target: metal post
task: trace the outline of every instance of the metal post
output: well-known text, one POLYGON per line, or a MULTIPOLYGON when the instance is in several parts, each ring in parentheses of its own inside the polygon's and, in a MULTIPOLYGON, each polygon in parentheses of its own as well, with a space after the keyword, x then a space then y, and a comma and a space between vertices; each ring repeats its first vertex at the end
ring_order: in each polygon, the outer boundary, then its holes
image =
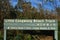
POLYGON ((58 40, 58 31, 55 30, 55 39, 58 40))
POLYGON ((4 31, 4 40, 6 40, 6 28, 4 31))

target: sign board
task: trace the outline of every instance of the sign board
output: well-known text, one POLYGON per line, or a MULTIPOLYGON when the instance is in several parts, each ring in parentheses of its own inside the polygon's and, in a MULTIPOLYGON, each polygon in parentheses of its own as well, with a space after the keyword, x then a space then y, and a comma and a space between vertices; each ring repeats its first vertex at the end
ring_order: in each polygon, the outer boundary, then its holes
POLYGON ((6 30, 54 30, 55 34, 55 36, 56 40, 58 40, 58 30, 57 32, 58 29, 58 25, 57 20, 53 19, 52 20, 48 19, 39 19, 41 20, 37 19, 4 19, 4 40, 6 40, 6 30))

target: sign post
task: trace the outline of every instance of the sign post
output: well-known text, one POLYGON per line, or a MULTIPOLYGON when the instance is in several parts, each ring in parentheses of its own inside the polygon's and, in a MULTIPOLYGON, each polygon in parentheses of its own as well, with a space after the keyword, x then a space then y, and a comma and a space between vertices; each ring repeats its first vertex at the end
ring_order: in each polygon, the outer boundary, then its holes
POLYGON ((55 39, 58 40, 58 25, 57 20, 53 20, 55 19, 51 20, 45 19, 41 20, 33 19, 5 19, 4 22, 4 40, 6 40, 6 30, 8 29, 9 30, 13 30, 11 29, 16 30, 54 30, 55 34, 55 39))

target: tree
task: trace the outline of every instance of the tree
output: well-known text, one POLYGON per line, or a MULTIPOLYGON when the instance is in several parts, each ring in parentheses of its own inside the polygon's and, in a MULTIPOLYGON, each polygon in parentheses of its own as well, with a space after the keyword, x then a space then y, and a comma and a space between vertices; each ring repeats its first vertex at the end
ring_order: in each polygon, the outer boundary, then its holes
POLYGON ((60 7, 58 7, 57 9, 56 7, 57 14, 57 18, 60 22, 60 7))
POLYGON ((60 7, 58 7, 57 9, 56 7, 57 14, 60 15, 60 7))

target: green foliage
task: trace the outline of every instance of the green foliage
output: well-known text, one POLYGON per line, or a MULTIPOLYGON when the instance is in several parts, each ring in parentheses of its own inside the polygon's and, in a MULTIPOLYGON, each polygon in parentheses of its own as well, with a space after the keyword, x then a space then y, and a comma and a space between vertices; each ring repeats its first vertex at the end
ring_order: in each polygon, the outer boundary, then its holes
POLYGON ((58 29, 60 32, 60 21, 58 21, 58 29))
POLYGON ((3 35, 1 31, 0 32, 0 40, 3 40, 3 35))
POLYGON ((24 36, 24 40, 32 40, 31 37, 31 35, 29 34, 25 34, 24 36))
POLYGON ((58 40, 60 40, 60 21, 58 21, 58 40))
POLYGON ((23 40, 23 35, 21 34, 19 35, 18 33, 15 38, 15 40, 23 40))

